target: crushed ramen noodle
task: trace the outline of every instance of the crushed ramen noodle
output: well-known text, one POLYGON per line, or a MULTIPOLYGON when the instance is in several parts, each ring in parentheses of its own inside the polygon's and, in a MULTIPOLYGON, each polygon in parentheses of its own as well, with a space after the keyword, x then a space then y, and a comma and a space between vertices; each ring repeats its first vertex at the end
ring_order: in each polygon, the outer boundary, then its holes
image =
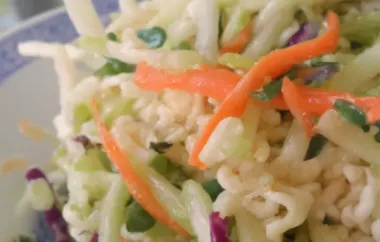
MULTIPOLYGON (((25 172, 28 183, 24 198, 34 209, 44 213, 50 227, 54 228, 56 241, 101 242, 137 241, 260 242, 380 242, 380 204, 378 200, 380 180, 380 41, 380 4, 372 0, 156 0, 147 1, 119 0, 121 13, 113 13, 111 23, 104 28, 90 0, 64 0, 69 15, 80 37, 65 45, 32 41, 20 44, 18 49, 22 55, 53 59, 60 90, 60 111, 53 120, 59 142, 52 159, 56 168, 48 173, 36 167, 25 172)), ((19 128, 37 140, 50 136, 24 120, 19 128)), ((25 162, 15 160, 1 165, 2 173, 26 166, 25 162)))

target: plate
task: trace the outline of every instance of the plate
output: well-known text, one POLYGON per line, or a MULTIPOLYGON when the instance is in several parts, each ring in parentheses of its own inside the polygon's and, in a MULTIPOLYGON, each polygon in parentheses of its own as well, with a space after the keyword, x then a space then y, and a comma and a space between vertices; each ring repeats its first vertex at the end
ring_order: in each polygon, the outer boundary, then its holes
MULTIPOLYGON (((52 42, 68 42, 78 36, 63 8, 59 8, 33 18, 19 26, 15 29, 0 36, 0 146, 0 161, 12 157, 20 157, 25 159, 29 165, 36 165, 48 162, 52 149, 50 145, 33 141, 20 134, 18 130, 19 120, 26 119, 37 125, 53 132, 52 119, 59 111, 58 100, 58 88, 52 62, 48 60, 40 60, 22 57, 18 54, 17 47, 18 43, 29 40, 40 40, 52 42)), ((0 176, 0 195, 1 199, 0 214, 0 241, 8 241, 4 239, 21 232, 25 233, 34 229, 31 224, 37 225, 35 213, 20 221, 14 215, 15 206, 21 197, 25 184, 22 171, 0 176)), ((94 0, 96 8, 103 21, 107 21, 108 14, 118 10, 118 0, 94 0)), ((38 239, 39 242, 52 240, 38 239)))

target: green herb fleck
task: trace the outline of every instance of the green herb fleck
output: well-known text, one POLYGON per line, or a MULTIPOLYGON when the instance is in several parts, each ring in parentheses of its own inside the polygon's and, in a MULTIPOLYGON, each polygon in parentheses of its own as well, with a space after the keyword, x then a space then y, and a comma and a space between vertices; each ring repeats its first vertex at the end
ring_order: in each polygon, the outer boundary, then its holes
POLYGON ((321 151, 327 140, 325 137, 320 134, 316 134, 311 138, 309 146, 306 154, 304 160, 309 160, 317 156, 321 151))
POLYGON ((137 32, 137 37, 147 43, 150 48, 155 49, 162 47, 166 40, 167 36, 165 30, 160 27, 151 27, 153 28, 146 29, 142 29, 137 32))
POLYGON ((219 194, 223 192, 224 190, 216 179, 214 179, 212 180, 206 181, 202 183, 202 186, 204 189, 210 196, 213 202, 214 201, 215 201, 219 194))
POLYGON ((121 61, 117 59, 111 58, 107 58, 107 63, 95 72, 94 75, 99 77, 102 78, 106 76, 112 76, 117 75, 121 73, 131 73, 135 71, 136 67, 135 65, 126 63, 121 61))
POLYGON ((334 104, 334 107, 341 115, 346 121, 351 123, 360 127, 367 124, 366 119, 366 114, 358 107, 344 100, 336 100, 334 104))
POLYGON ((380 131, 376 133, 374 137, 376 141, 376 142, 380 143, 380 131))
POLYGON ((114 42, 119 42, 117 35, 114 33, 112 32, 107 34, 107 39, 114 42))
POLYGON ((249 93, 250 97, 264 101, 268 102, 269 101, 274 98, 280 93, 282 85, 282 80, 275 80, 270 83, 264 86, 262 90, 263 91, 254 92, 250 94, 249 93))
POLYGON ((191 50, 193 49, 189 42, 185 41, 183 41, 174 49, 177 50, 191 50))
POLYGON ((144 232, 150 229, 156 224, 156 220, 147 212, 144 209, 137 201, 133 200, 131 204, 127 207, 127 216, 126 227, 128 231, 133 233, 136 232, 144 232))

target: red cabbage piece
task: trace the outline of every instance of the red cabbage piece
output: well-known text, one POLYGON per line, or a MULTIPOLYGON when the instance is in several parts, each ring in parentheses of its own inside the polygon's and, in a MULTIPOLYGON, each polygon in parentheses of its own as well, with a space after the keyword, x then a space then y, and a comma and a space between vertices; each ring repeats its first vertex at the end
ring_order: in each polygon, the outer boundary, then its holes
POLYGON ((210 215, 210 223, 211 237, 211 241, 214 242, 231 242, 231 241, 228 236, 228 222, 226 218, 224 219, 223 219, 219 216, 219 212, 212 212, 210 215))
MULTIPOLYGON (((68 231, 68 227, 66 222, 62 216, 61 212, 54 204, 53 207, 48 210, 44 211, 44 217, 46 221, 49 226, 53 231, 55 235, 55 242, 71 242, 71 239, 68 231)), ((29 182, 39 179, 44 179, 49 183, 46 177, 46 176, 42 170, 38 168, 31 168, 26 172, 25 177, 29 182)))
POLYGON ((297 32, 290 38, 288 42, 288 46, 294 45, 304 41, 306 41, 314 38, 317 37, 318 33, 320 27, 318 23, 314 22, 309 22, 304 24, 303 24, 297 32))
POLYGON ((38 168, 32 168, 28 169, 28 170, 25 175, 25 179, 30 182, 34 180, 41 179, 45 179, 46 181, 46 177, 43 171, 38 168))
POLYGON ((324 65, 319 67, 313 74, 305 78, 305 84, 310 84, 312 83, 318 86, 322 85, 325 81, 330 79, 339 69, 339 65, 336 63, 325 63, 324 65))
POLYGON ((98 242, 98 236, 99 236, 97 232, 96 231, 90 241, 91 242, 98 242))

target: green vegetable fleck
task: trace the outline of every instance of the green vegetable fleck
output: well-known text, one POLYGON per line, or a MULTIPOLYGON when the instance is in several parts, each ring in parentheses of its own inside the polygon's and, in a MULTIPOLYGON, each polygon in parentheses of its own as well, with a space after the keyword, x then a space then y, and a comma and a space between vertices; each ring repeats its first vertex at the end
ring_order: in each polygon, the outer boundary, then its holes
POLYGON ((260 91, 254 92, 250 94, 250 97, 264 101, 268 102, 269 101, 274 98, 280 93, 282 85, 282 80, 280 80, 278 79, 271 82, 263 87, 262 91, 260 91))
POLYGON ((185 41, 183 41, 174 49, 177 50, 191 50, 193 49, 189 42, 185 41))
POLYGON ((254 92, 248 95, 250 96, 250 97, 264 101, 268 102, 277 96, 278 96, 281 91, 283 80, 284 77, 288 77, 291 80, 295 78, 297 72, 297 68, 293 68, 283 76, 277 79, 276 79, 265 85, 261 91, 254 92))
POLYGON ((380 131, 376 133, 374 137, 376 141, 376 142, 380 143, 380 131))
POLYGON ((320 134, 316 134, 311 138, 309 146, 306 154, 304 160, 309 160, 317 156, 321 151, 327 140, 325 137, 320 134))
POLYGON ((153 28, 146 29, 142 29, 137 32, 137 37, 147 43, 150 48, 155 49, 162 47, 166 40, 167 36, 165 30, 160 27, 151 27, 153 28))
POLYGON ((107 39, 114 42, 119 42, 117 35, 114 33, 112 32, 107 34, 107 39))
POLYGON ((121 73, 131 73, 135 71, 136 67, 135 65, 126 63, 121 61, 117 59, 111 58, 107 58, 107 63, 95 72, 94 75, 100 77, 98 78, 102 78, 106 76, 110 76, 117 75, 121 73))
POLYGON ((367 124, 366 119, 366 114, 358 107, 344 100, 336 100, 334 104, 334 107, 341 115, 346 121, 351 123, 360 127, 367 124))
POLYGON ((211 197, 212 201, 215 201, 219 194, 223 192, 224 190, 216 179, 214 179, 212 180, 206 181, 202 183, 202 186, 204 189, 209 195, 211 197))
POLYGON ((23 235, 20 235, 17 240, 17 242, 33 242, 35 241, 32 237, 23 235))
POLYGON ((365 132, 366 133, 370 131, 370 125, 365 125, 361 126, 361 127, 364 133, 365 132))
POLYGON ((127 208, 127 216, 126 227, 128 231, 133 233, 136 232, 144 232, 152 228, 156 223, 155 219, 147 212, 144 209, 137 201, 133 200, 133 201, 127 208))

